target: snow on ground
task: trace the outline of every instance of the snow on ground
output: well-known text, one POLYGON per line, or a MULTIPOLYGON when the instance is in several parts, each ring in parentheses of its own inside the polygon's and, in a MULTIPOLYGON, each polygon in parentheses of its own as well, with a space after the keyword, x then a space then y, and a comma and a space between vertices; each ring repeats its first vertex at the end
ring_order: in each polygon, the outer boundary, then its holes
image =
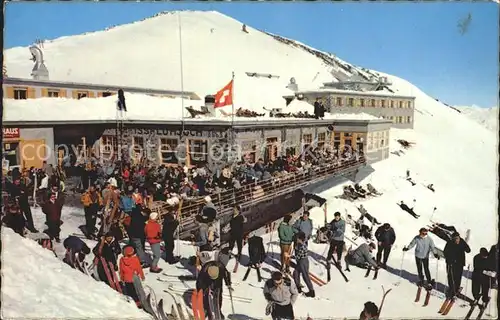
POLYGON ((460 110, 462 114, 479 123, 486 127, 488 129, 497 132, 498 130, 498 124, 499 108, 497 107, 484 108, 474 105, 472 106, 453 106, 457 109, 460 110))
POLYGON ((8 228, 2 228, 2 308, 1 315, 2 319, 50 318, 54 319, 85 318, 103 319, 108 318, 121 318, 144 319, 149 319, 148 315, 138 309, 133 302, 129 302, 123 297, 104 284, 93 280, 87 276, 71 268, 55 257, 53 253, 41 247, 37 242, 21 237, 8 228))

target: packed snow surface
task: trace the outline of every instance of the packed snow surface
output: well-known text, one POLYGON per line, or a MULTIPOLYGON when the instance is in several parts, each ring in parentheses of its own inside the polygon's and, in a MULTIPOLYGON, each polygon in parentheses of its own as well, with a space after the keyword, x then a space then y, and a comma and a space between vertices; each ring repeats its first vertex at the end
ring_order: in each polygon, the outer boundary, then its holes
POLYGON ((50 318, 54 319, 85 318, 103 319, 108 318, 123 318, 142 319, 149 319, 148 315, 138 309, 133 302, 129 302, 121 295, 110 289, 105 283, 96 282, 85 275, 69 267, 48 250, 43 248, 35 241, 21 237, 8 228, 2 228, 2 309, 1 319, 17 319, 33 319, 50 318))
MULTIPOLYGON (((443 318, 436 313, 444 298, 440 292, 432 296, 428 308, 413 302, 416 291, 416 268, 412 250, 403 255, 401 250, 417 233, 419 228, 429 225, 430 219, 454 226, 465 236, 466 230, 471 229, 469 243, 473 252, 467 255, 467 264, 471 264, 473 256, 483 247, 490 248, 497 240, 497 141, 494 133, 430 97, 405 80, 388 75, 396 94, 415 96, 415 130, 391 130, 389 159, 362 170, 357 176, 363 186, 369 181, 384 195, 353 203, 335 198, 341 191, 343 185, 318 187, 314 190, 327 199, 327 220, 331 220, 335 211, 359 217, 355 206, 362 205, 381 222, 389 222, 396 231, 397 239, 388 262, 388 271, 381 270, 377 280, 363 277, 364 271, 353 267, 347 275, 351 281, 345 283, 336 269, 332 268, 332 282, 322 287, 316 287, 316 295, 322 299, 299 298, 294 308, 296 317, 329 318, 357 318, 365 302, 369 300, 379 305, 382 293, 381 286, 392 291, 387 297, 381 318, 443 318), (422 216, 417 220, 401 210, 396 204, 403 200, 422 216), (396 139, 404 139, 414 144, 408 149, 402 149, 396 139), (417 184, 413 187, 405 178, 407 169, 417 184), (424 186, 434 184, 435 194, 424 186)), ((180 80, 175 63, 179 56, 174 44, 178 43, 176 14, 167 14, 154 18, 102 32, 58 39, 45 44, 46 61, 53 79, 94 82, 95 73, 89 65, 73 65, 73 61, 85 61, 107 69, 99 78, 110 83, 148 87, 179 89, 180 80), (123 65, 135 68, 136 77, 123 77, 123 65), (145 64, 142 57, 150 55, 153 62, 162 61, 166 64, 145 64), (134 55, 120 55, 130 47, 134 48, 134 55), (118 56, 124 65, 116 63, 118 56), (102 47, 105 42, 113 45, 102 47)), ((186 90, 212 93, 230 82, 232 70, 261 72, 281 75, 280 80, 294 76, 300 83, 310 81, 320 72, 320 80, 333 81, 321 61, 305 51, 289 47, 250 27, 248 35, 241 31, 241 23, 217 13, 182 12, 186 90), (216 43, 229 43, 233 46, 218 50, 204 50, 216 43)), ((42 310, 47 310, 47 316, 70 317, 109 316, 103 312, 119 312, 123 319, 125 307, 130 307, 127 317, 134 314, 133 305, 124 302, 114 310, 107 304, 120 300, 112 290, 70 270, 72 276, 61 280, 65 285, 56 286, 57 277, 67 271, 48 252, 40 254, 48 260, 37 261, 35 270, 27 269, 35 255, 26 248, 39 252, 36 244, 10 235, 4 242, 4 304, 5 314, 27 317, 42 298, 41 290, 54 295, 43 304, 42 310), (13 292, 6 308, 5 292, 13 292), (25 287, 41 291, 34 297, 25 287), (67 297, 79 296, 69 302, 67 297), (20 303, 13 300, 23 296, 20 303), (18 285, 24 281, 24 287, 18 285)), ((252 272, 246 282, 242 282, 246 261, 244 257, 238 273, 232 274, 235 290, 234 295, 253 298, 251 303, 234 302, 235 313, 262 320, 266 304, 259 284, 252 272)), ((29 75, 31 68, 25 47, 6 50, 8 72, 16 77, 29 75)), ((326 280, 324 264, 325 244, 310 244, 311 271, 326 280)), ((78 225, 83 224, 83 210, 64 209, 62 238, 77 230, 78 225)), ((146 271, 146 284, 155 290, 157 297, 166 300, 165 310, 169 310, 173 299, 163 291, 167 283, 156 281, 157 276, 146 271)), ((445 262, 430 258, 430 270, 443 292, 446 282, 445 262)), ((279 259, 276 232, 264 236, 269 258, 279 259)), ((160 260, 160 265, 169 275, 189 274, 182 265, 166 265, 160 260)), ((458 300, 448 318, 462 318, 469 309, 459 307, 466 302, 458 300)), ((311 216, 316 227, 323 226, 324 217, 322 209, 313 209, 311 216)), ((178 246, 182 256, 194 255, 194 247, 181 242, 178 246)), ((483 318, 498 318, 495 304, 491 303, 483 318)), ((34 212, 37 228, 43 228, 43 215, 37 208, 34 212)), ((467 296, 471 298, 471 281, 464 277, 462 281, 467 296)), ((175 288, 194 287, 194 282, 183 283, 170 279, 175 288)), ((273 268, 266 262, 262 269, 262 276, 268 279, 273 268)), ((231 315, 231 303, 225 299, 222 312, 227 316, 231 315)), ((352 232, 348 226, 346 242, 348 247, 352 244, 352 232)), ((442 249, 445 243, 431 234, 438 247, 442 249)), ((492 299, 496 300, 497 291, 492 289, 492 299)), ((184 299, 177 295, 177 300, 184 304, 184 299)), ((56 252, 64 251, 59 243, 56 252)), ((227 267, 232 271, 234 260, 227 267)))
POLYGON ((477 122, 481 124, 488 129, 497 133, 498 129, 498 125, 499 109, 498 107, 483 108, 478 106, 472 105, 474 106, 454 106, 454 108, 460 110, 462 114, 477 122))

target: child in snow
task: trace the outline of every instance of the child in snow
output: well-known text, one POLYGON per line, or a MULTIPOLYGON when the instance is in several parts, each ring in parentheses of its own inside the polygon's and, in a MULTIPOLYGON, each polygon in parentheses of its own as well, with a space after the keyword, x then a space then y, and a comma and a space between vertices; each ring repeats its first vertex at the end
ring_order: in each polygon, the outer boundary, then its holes
POLYGON ((149 219, 146 223, 145 229, 146 239, 150 245, 153 253, 153 260, 151 264, 150 271, 154 273, 158 273, 162 271, 162 269, 158 267, 158 263, 160 259, 161 255, 161 249, 160 244, 162 240, 162 234, 161 225, 157 222, 158 214, 159 213, 153 212, 150 215, 149 219))
POLYGON ((133 282, 133 277, 135 273, 143 280, 145 279, 140 260, 135 254, 134 248, 131 246, 126 246, 123 251, 124 255, 120 260, 119 264, 119 268, 120 280, 124 283, 125 293, 127 295, 133 299, 138 307, 141 308, 140 300, 138 296, 133 282))

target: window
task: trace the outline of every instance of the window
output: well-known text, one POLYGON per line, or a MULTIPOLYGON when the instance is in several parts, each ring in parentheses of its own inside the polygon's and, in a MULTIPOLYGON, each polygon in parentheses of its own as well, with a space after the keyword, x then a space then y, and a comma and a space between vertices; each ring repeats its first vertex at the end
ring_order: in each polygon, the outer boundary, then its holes
POLYGON ((178 164, 177 151, 178 143, 178 139, 168 138, 160 138, 159 152, 160 154, 160 160, 162 164, 178 164))
POLYGON ((348 98, 348 102, 347 105, 351 107, 355 106, 354 105, 354 99, 352 98, 348 98))
POLYGON ((55 98, 59 97, 59 91, 57 90, 48 90, 48 97, 55 98))
POLYGON ((396 123, 402 123, 403 119, 403 117, 402 116, 398 116, 397 119, 396 123))
POLYGON ((343 102, 341 97, 337 97, 336 100, 336 105, 339 106, 343 106, 343 102))
POLYGON ((371 133, 370 131, 367 135, 367 139, 368 143, 367 146, 367 150, 371 150, 373 149, 373 145, 374 139, 372 131, 371 133))
POLYGON ((108 160, 112 159, 112 157, 116 155, 117 151, 117 143, 116 136, 103 136, 101 140, 102 142, 102 146, 101 150, 102 150, 103 159, 108 160))
POLYGON ((335 132, 334 135, 334 141, 340 141, 340 132, 335 132))
POLYGON ((407 116, 406 118, 406 122, 408 123, 412 123, 412 119, 411 116, 407 116))
POLYGON ((190 163, 191 165, 206 164, 208 160, 207 145, 207 141, 205 140, 190 140, 189 143, 189 151, 190 163))
POLYGON ((391 116, 389 117, 392 122, 394 123, 394 116, 391 116))
POLYGON ((399 101, 399 108, 403 108, 403 101, 399 101))
POLYGON ((394 108, 395 103, 393 103, 395 102, 391 100, 390 103, 390 107, 393 108, 394 108))
POLYGON ((381 100, 381 107, 384 108, 386 107, 386 101, 385 100, 381 100))
POLYGON ((352 137, 352 133, 346 132, 343 134, 345 138, 350 137, 352 137))
POLYGON ((133 139, 133 158, 137 159, 141 159, 144 154, 144 149, 143 151, 144 145, 144 138, 139 136, 134 136, 133 139))
POLYGON ((376 106, 376 102, 375 99, 371 99, 370 101, 370 105, 371 107, 375 107, 376 106))
POLYGON ((82 98, 88 97, 88 92, 79 91, 78 93, 77 91, 77 99, 81 99, 82 98))
POLYGON ((103 92, 102 95, 102 97, 107 97, 112 95, 112 93, 110 92, 103 92))
POLYGON ((278 155, 278 138, 274 137, 271 138, 267 138, 266 141, 266 147, 264 156, 264 160, 267 164, 268 161, 275 161, 278 155))
POLYGON ((302 140, 303 146, 303 150, 307 149, 312 144, 313 140, 312 134, 303 134, 303 138, 302 140))
POLYGON ((326 138, 326 132, 323 132, 318 134, 318 142, 317 144, 318 148, 323 148, 325 144, 326 138))
POLYGON ((411 108, 412 106, 412 102, 411 101, 407 101, 407 108, 411 108))
POLYGON ((360 107, 365 107, 365 99, 360 99, 360 107))
POLYGON ((25 88, 15 88, 14 91, 14 99, 18 100, 27 99, 27 89, 25 88))
POLYGON ((296 148, 297 147, 287 147, 285 153, 286 151, 286 155, 287 157, 290 156, 295 156, 297 151, 296 148))
POLYGON ((242 141, 241 146, 244 159, 246 161, 250 163, 255 163, 256 159, 256 152, 257 146, 255 142, 256 141, 242 141))

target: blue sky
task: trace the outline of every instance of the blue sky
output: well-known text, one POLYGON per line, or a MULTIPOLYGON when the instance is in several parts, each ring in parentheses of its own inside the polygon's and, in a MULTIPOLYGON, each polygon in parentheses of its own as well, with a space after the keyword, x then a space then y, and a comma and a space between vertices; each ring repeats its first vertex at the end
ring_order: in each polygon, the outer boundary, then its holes
POLYGON ((216 10, 243 22, 253 27, 295 39, 318 49, 334 53, 344 60, 364 67, 396 75, 410 81, 430 95, 450 104, 459 105, 476 105, 487 107, 498 105, 498 23, 499 15, 498 4, 465 2, 408 3, 321 3, 317 2, 285 3, 214 3, 98 3, 94 2, 54 3, 6 3, 4 44, 5 48, 30 45, 36 38, 47 39, 99 30, 109 26, 127 23, 147 17, 164 10, 216 10), (457 25, 470 14, 471 20, 466 33, 461 34, 457 25))

